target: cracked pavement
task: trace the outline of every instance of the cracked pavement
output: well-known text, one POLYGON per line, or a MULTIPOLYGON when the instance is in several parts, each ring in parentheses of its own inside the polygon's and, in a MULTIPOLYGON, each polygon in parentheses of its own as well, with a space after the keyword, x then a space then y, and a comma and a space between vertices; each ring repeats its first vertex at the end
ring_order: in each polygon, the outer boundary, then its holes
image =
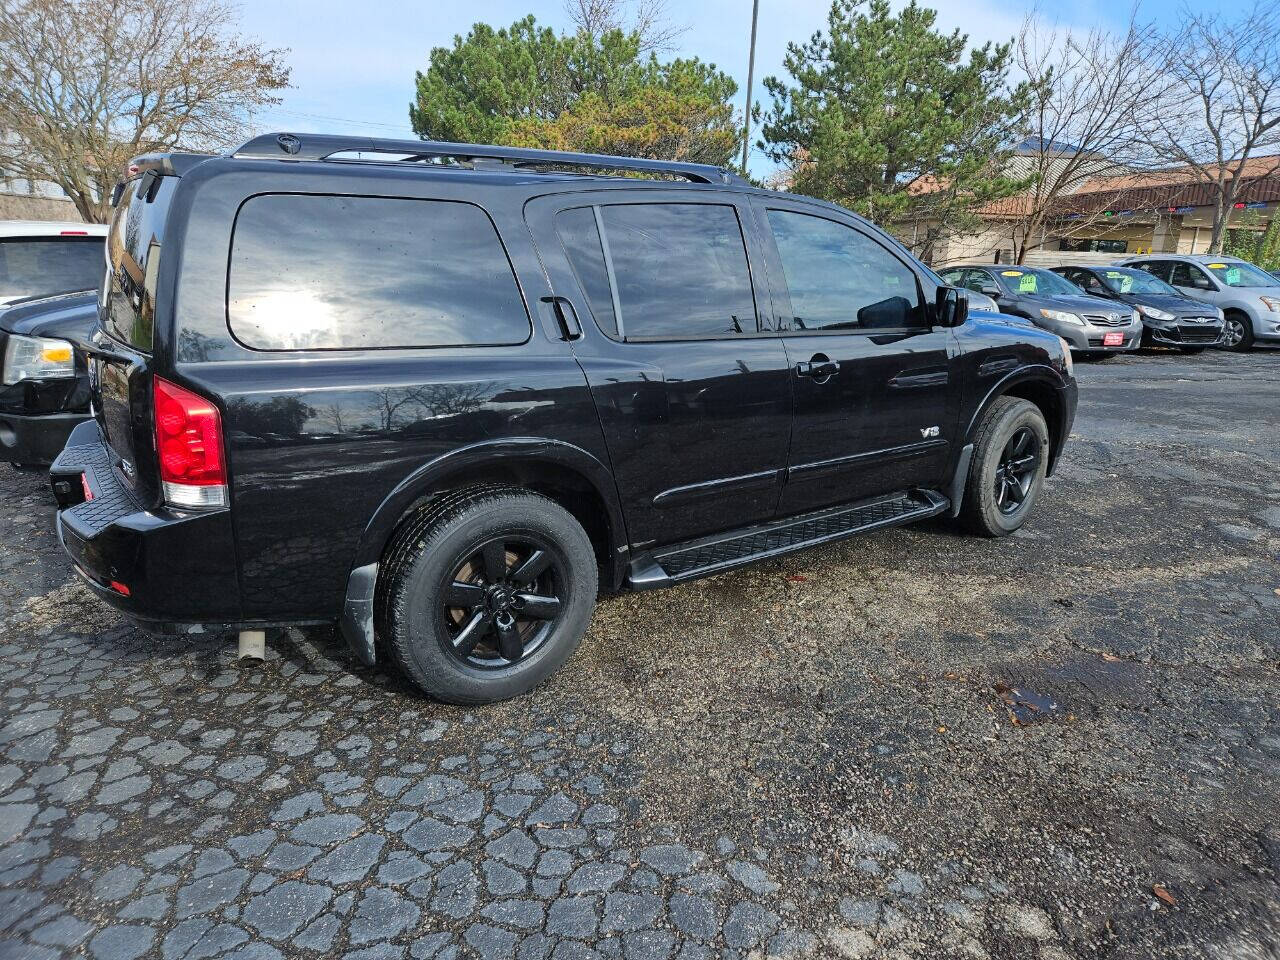
POLYGON ((1280 947, 1280 351, 1246 355, 1149 353, 1077 365, 1082 397, 1073 440, 1030 525, 1004 542, 965 538, 939 522, 872 535, 666 591, 603 599, 581 652, 544 688, 494 708, 462 709, 429 702, 392 675, 355 666, 328 629, 273 636, 265 664, 236 664, 231 638, 152 638, 129 627, 78 585, 52 533, 53 502, 42 474, 0 472, 0 958, 231 958, 670 957, 1027 958, 1278 958, 1280 947), (1007 696, 1057 705, 1014 724, 1007 696))

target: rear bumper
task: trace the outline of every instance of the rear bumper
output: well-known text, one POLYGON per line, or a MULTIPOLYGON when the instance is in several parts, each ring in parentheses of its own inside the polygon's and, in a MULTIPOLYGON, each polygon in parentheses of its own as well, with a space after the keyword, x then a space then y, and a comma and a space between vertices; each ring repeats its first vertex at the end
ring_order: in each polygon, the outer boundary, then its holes
POLYGON ((193 625, 225 625, 238 623, 241 613, 230 510, 182 512, 159 506, 144 506, 117 474, 96 422, 89 420, 76 427, 50 468, 50 480, 59 505, 57 528, 59 539, 78 571, 99 596, 143 626, 164 631, 191 629, 193 625), (92 499, 85 499, 85 485, 92 493, 92 499))
POLYGON ((0 460, 29 465, 48 465, 58 456, 74 428, 88 419, 87 412, 55 413, 30 415, 6 413, 0 413, 0 460))

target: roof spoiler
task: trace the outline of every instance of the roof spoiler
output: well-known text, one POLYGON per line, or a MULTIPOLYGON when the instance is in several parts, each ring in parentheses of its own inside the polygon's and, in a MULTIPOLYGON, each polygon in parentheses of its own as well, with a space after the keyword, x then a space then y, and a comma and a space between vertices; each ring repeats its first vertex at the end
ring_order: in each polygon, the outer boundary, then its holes
POLYGON ((346 153, 401 154, 397 163, 449 158, 478 170, 493 166, 519 169, 550 166, 605 170, 619 170, 679 176, 696 183, 745 185, 746 181, 729 170, 715 165, 641 158, 423 140, 403 140, 310 134, 275 133, 257 136, 232 152, 238 158, 343 162, 336 155, 346 153))
POLYGON ((204 154, 176 152, 142 154, 131 159, 126 166, 122 180, 116 183, 111 193, 111 206, 116 208, 124 192, 126 183, 133 179, 151 174, 153 179, 163 176, 180 177, 199 163, 212 158, 213 154, 204 154))

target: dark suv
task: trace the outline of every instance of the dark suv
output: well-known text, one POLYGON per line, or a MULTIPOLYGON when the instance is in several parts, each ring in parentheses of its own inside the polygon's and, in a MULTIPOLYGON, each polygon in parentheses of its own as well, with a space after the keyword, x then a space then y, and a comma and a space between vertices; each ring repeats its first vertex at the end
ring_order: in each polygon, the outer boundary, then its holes
POLYGON ((91 350, 96 419, 78 427, 52 469, 62 542, 92 588, 142 625, 163 631, 236 630, 334 622, 364 662, 384 654, 426 692, 454 702, 487 702, 524 691, 562 665, 583 637, 598 591, 661 587, 865 531, 948 513, 988 536, 1008 534, 1024 523, 1067 438, 1077 402, 1069 357, 1055 335, 968 318, 963 293, 942 286, 890 236, 832 204, 756 189, 717 167, 455 144, 282 134, 256 138, 229 156, 162 155, 139 158, 118 202, 106 289, 91 350))

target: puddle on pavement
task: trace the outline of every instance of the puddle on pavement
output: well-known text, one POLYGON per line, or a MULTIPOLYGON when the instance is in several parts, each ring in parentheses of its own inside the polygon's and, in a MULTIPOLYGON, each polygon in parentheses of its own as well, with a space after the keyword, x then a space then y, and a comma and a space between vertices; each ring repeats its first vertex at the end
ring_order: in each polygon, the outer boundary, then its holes
POLYGON ((1026 725, 1048 719, 1055 719, 1063 716, 1063 709, 1054 699, 1046 695, 1040 694, 1023 687, 1012 687, 1002 683, 997 683, 994 688, 1006 707, 1012 723, 1016 725, 1026 725))

